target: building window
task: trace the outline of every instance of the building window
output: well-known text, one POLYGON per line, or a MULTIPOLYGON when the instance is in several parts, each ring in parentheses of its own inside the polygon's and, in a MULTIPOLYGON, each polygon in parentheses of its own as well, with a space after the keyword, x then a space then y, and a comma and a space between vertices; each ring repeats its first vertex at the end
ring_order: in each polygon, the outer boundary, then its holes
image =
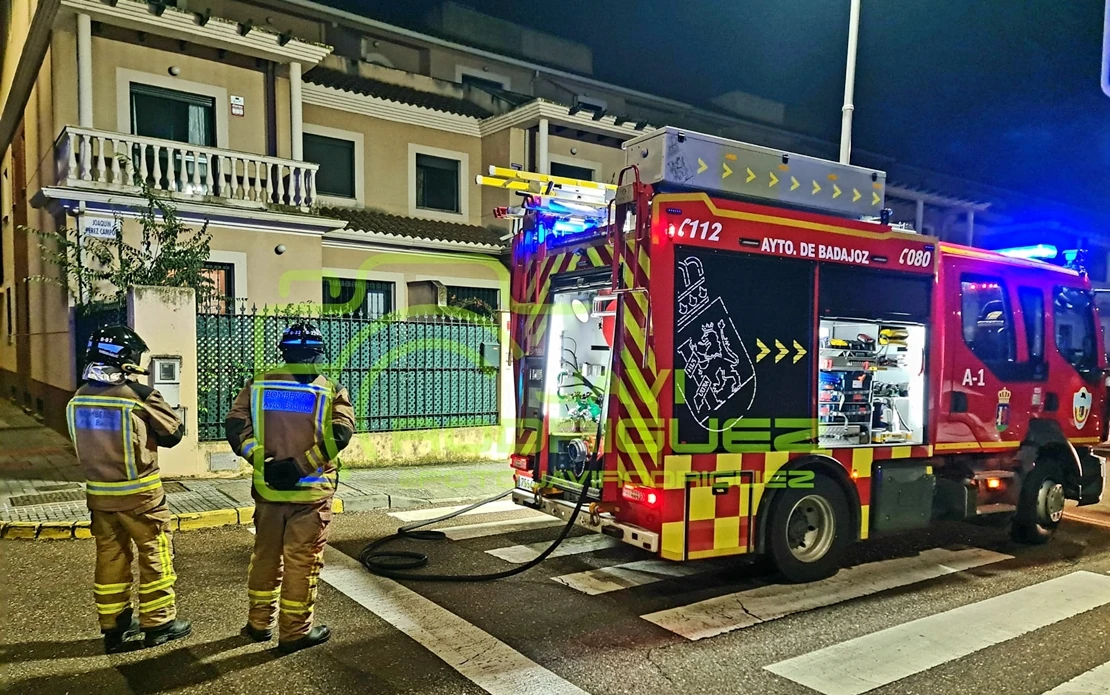
POLYGON ((348 140, 314 134, 304 133, 303 138, 304 160, 321 165, 316 176, 316 187, 318 194, 352 199, 356 199, 355 150, 355 142, 348 140))
POLYGON ((233 314, 235 310, 235 267, 233 263, 205 262, 203 274, 211 280, 213 293, 211 304, 206 309, 212 313, 227 314, 233 314))
POLYGON ((349 278, 325 277, 322 284, 322 302, 328 314, 360 319, 377 319, 394 311, 394 283, 391 282, 349 278))
POLYGON ((496 313, 500 306, 500 297, 498 288, 482 288, 462 286, 447 286, 447 302, 448 306, 466 310, 485 317, 493 317, 496 313))
POLYGON ((573 179, 592 181, 594 180, 595 171, 590 168, 555 162, 550 162, 550 175, 573 179))
POLYGON ((203 146, 216 146, 215 100, 211 97, 137 83, 130 83, 130 101, 132 134, 203 146))
POLYGON ((973 278, 965 275, 961 283, 962 330, 965 343, 984 363, 991 364, 1009 363, 1015 360, 1014 336, 1012 316, 1006 295, 1005 287, 999 280, 990 278, 973 278))
POLYGON ((451 213, 461 213, 460 194, 460 160, 418 153, 416 157, 416 208, 451 213))
POLYGON ((1076 368, 1087 369, 1097 367, 1095 324, 1093 310, 1093 299, 1091 293, 1080 289, 1057 287, 1055 291, 1054 310, 1055 340, 1058 351, 1076 368))

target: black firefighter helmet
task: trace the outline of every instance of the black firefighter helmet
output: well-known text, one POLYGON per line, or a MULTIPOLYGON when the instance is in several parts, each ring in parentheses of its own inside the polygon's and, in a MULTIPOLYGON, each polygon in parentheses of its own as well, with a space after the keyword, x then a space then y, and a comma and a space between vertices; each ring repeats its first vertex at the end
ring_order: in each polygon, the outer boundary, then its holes
POLYGON ((299 322, 284 330, 278 347, 286 363, 305 363, 320 362, 326 353, 323 335, 316 326, 308 322, 299 322))
POLYGON ((127 326, 119 325, 99 327, 91 335, 87 347, 85 359, 88 364, 98 363, 110 365, 122 369, 129 367, 133 370, 138 370, 143 354, 148 351, 148 346, 138 334, 127 326))

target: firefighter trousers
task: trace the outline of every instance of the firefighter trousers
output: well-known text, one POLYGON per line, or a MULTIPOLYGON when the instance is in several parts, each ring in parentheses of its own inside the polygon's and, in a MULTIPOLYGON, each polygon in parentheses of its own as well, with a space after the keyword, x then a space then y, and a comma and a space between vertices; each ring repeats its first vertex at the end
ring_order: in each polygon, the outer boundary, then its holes
POLYGON ((312 503, 278 503, 257 500, 254 515, 256 532, 255 543, 248 573, 249 623, 256 629, 272 629, 277 612, 279 641, 289 641, 303 637, 311 629, 319 575, 323 565, 323 554, 331 518, 331 498, 312 503))
POLYGON ((176 578, 173 566, 173 550, 170 535, 171 513, 163 500, 157 507, 141 512, 119 512, 91 511, 91 531, 96 543, 96 563, 94 579, 94 597, 102 631, 116 628, 116 618, 125 610, 132 607, 132 562, 137 556, 139 569, 138 610, 140 623, 143 628, 155 627, 174 620, 176 616, 174 585, 176 578))

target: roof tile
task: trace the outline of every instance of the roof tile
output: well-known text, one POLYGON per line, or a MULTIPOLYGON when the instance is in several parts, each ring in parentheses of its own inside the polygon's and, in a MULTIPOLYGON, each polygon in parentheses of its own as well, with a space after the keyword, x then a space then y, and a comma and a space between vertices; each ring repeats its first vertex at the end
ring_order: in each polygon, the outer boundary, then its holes
POLYGON ((487 118, 491 113, 474 103, 458 98, 385 82, 370 78, 321 67, 316 67, 305 74, 304 79, 313 84, 435 110, 478 118, 487 118))
POLYGON ((501 239, 502 232, 496 229, 482 226, 422 219, 389 214, 375 210, 338 207, 324 207, 319 210, 319 215, 348 221, 350 230, 394 235, 414 239, 423 239, 485 245, 505 248, 506 244, 501 239))

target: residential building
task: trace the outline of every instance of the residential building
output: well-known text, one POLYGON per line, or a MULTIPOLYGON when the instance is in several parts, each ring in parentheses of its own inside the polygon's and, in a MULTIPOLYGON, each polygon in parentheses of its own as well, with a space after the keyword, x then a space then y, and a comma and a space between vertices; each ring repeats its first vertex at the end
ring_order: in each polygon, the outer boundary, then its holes
MULTIPOLYGON (((48 231, 68 227, 95 236, 120 220, 126 236, 137 235, 135 206, 143 202, 136 177, 173 201, 182 220, 212 231, 211 276, 225 297, 209 310, 305 303, 348 304, 352 316, 367 320, 420 305, 477 299, 507 327, 506 238, 510 231, 493 210, 513 202, 509 192, 479 187, 474 177, 495 165, 613 183, 625 163, 621 143, 661 125, 675 125, 805 154, 835 157, 836 145, 790 131, 786 106, 737 91, 695 106, 593 78, 593 55, 584 44, 523 28, 446 1, 429 19, 428 32, 413 31, 304 0, 9 0, 0 11, 0 31, 5 39, 0 74, 4 106, 0 119, 0 218, 0 391, 60 426, 63 406, 77 384, 72 300, 62 288, 26 278, 55 274, 24 227, 48 231)), ((912 169, 875 153, 857 152, 858 163, 889 170, 888 201, 896 220, 949 239, 990 239, 990 227, 1013 223, 1007 215, 990 216, 999 192, 912 169)), ((509 370, 502 369, 498 408, 506 425, 513 411, 509 370)))

